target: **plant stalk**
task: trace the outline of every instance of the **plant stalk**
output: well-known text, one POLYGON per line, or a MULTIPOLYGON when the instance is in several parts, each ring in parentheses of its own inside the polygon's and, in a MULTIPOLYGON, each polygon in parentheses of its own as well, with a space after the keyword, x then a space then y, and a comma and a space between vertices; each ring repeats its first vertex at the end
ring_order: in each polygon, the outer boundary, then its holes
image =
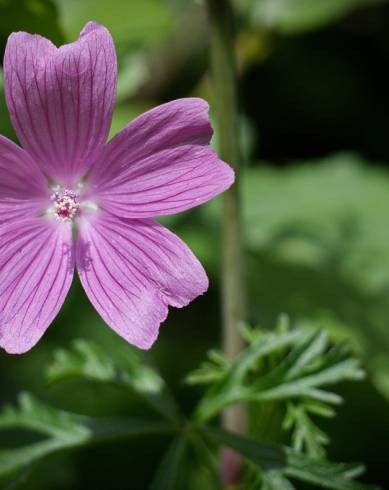
MULTIPOLYGON (((239 327, 245 318, 245 299, 242 256, 242 244, 240 202, 240 192, 241 160, 239 136, 238 106, 236 64, 233 39, 234 39, 233 12, 230 0, 207 0, 211 29, 211 54, 212 86, 218 121, 219 151, 221 158, 230 164, 234 169, 236 177, 235 183, 223 196, 222 227, 222 275, 223 347, 224 351, 229 358, 236 358, 243 346, 243 340, 239 332, 239 327)), ((223 424, 226 430, 238 432, 244 432, 244 416, 243 407, 236 406, 226 410, 223 416, 223 424)))

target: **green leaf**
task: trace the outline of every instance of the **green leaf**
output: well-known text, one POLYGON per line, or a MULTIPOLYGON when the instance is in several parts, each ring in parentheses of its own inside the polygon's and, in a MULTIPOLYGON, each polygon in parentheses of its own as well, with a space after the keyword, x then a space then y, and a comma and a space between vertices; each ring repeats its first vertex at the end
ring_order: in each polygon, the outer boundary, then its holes
POLYGON ((353 479, 359 476, 364 470, 363 466, 354 464, 332 463, 308 457, 289 448, 287 448, 287 457, 288 463, 284 472, 286 476, 312 484, 319 486, 317 487, 338 490, 360 490, 373 489, 378 490, 380 487, 368 485, 353 481, 353 479))
POLYGON ((384 355, 379 355, 371 361, 371 371, 370 375, 374 384, 383 395, 389 400, 389 360, 387 354, 382 354, 384 355))
MULTIPOLYGON (((137 117, 137 116, 151 108, 150 105, 143 102, 139 102, 131 101, 131 103, 125 102, 117 103, 114 110, 112 123, 109 137, 112 138, 119 132, 131 121, 137 117)), ((124 79, 119 79, 120 86, 123 87, 120 95, 118 92, 117 98, 125 99, 131 95, 131 89, 126 83, 126 74, 124 74, 124 79), (121 81, 123 81, 123 86, 121 81)))
POLYGON ((11 32, 20 31, 26 31, 34 34, 36 33, 48 38, 57 44, 61 44, 64 40, 63 34, 59 24, 59 20, 58 11, 53 0, 18 0, 17 2, 13 0, 2 0, 0 3, 0 34, 1 38, 6 38, 11 32))
POLYGON ((29 394, 23 392, 19 397, 19 404, 18 408, 6 407, 0 414, 0 430, 13 429, 24 429, 36 432, 45 437, 43 440, 26 446, 9 449, 0 449, 0 480, 13 475, 18 471, 22 470, 49 455, 61 451, 68 450, 121 438, 135 437, 172 432, 174 429, 170 424, 134 418, 94 418, 74 414, 60 410, 40 402, 29 394))
POLYGON ((153 479, 150 490, 199 490, 206 489, 221 490, 222 486, 219 475, 219 457, 213 453, 200 434, 191 430, 184 430, 179 438, 173 440, 159 466, 153 479))
POLYGON ((206 420, 222 411, 225 407, 236 403, 252 401, 264 401, 287 400, 295 398, 306 398, 329 403, 340 403, 341 399, 338 395, 323 389, 324 386, 332 385, 345 380, 360 380, 364 375, 358 360, 348 357, 348 352, 342 344, 324 352, 327 345, 327 335, 322 331, 318 331, 311 334, 298 330, 289 332, 278 334, 267 334, 246 348, 223 376, 212 385, 198 405, 194 414, 194 418, 197 422, 206 420), (263 358, 269 358, 270 370, 265 373, 260 370, 254 371, 258 366, 258 361, 263 358), (275 355, 281 348, 290 347, 289 353, 279 360, 275 355), (250 382, 250 372, 256 372, 256 380, 250 382))
POLYGON ((294 487, 291 482, 282 476, 279 472, 273 471, 268 471, 263 474, 263 481, 262 485, 261 490, 294 490, 294 487))
POLYGON ((230 362, 222 352, 217 350, 212 350, 207 353, 208 360, 201 364, 200 367, 192 372, 185 378, 185 382, 190 385, 209 384, 214 382, 222 378, 230 366, 230 362))
POLYGON ((274 445, 264 444, 256 440, 233 433, 217 429, 206 427, 203 431, 205 435, 218 444, 229 447, 233 449, 256 464, 263 470, 267 470, 276 471, 284 476, 289 477, 309 483, 317 485, 322 488, 337 490, 364 490, 378 488, 356 482, 352 480, 360 475, 364 468, 359 465, 354 465, 339 463, 331 463, 327 461, 318 461, 290 448, 279 445, 274 445))
POLYGON ((302 32, 322 27, 333 22, 337 21, 357 8, 378 4, 381 0, 314 0, 255 0, 251 2, 251 14, 253 22, 263 27, 274 29, 286 34, 302 32))
POLYGON ((151 485, 150 490, 178 490, 185 488, 185 484, 187 477, 185 470, 186 465, 188 464, 187 459, 187 440, 184 438, 177 438, 171 444, 156 473, 151 485))
MULTIPOLYGON (((261 318, 268 325, 273 325, 281 311, 287 311, 292 318, 296 327, 302 326, 314 330, 325 327, 333 341, 346 338, 352 341, 353 349, 361 354, 376 388, 389 400, 389 370, 383 361, 389 349, 389 330, 386 326, 389 315, 387 288, 389 277, 389 227, 385 226, 389 204, 389 172, 379 165, 367 161, 354 153, 340 153, 323 158, 291 163, 281 168, 262 162, 245 170, 242 183, 243 228, 247 254, 250 303, 253 316, 261 318), (258 267, 262 273, 258 279, 258 267)), ((201 209, 204 223, 217 219, 218 205, 210 203, 201 209)))
POLYGON ((0 67, 0 134, 4 135, 10 138, 14 138, 14 132, 10 122, 10 118, 6 107, 5 98, 3 87, 3 72, 0 67))
POLYGON ((304 404, 296 405, 289 402, 284 423, 284 429, 292 429, 292 445, 294 449, 301 452, 305 452, 310 456, 317 459, 323 458, 326 453, 324 448, 329 442, 329 437, 312 421, 304 404))
POLYGON ((243 350, 236 361, 232 365, 222 378, 212 385, 200 402, 195 411, 193 417, 195 421, 202 422, 215 415, 219 412, 226 406, 244 400, 247 392, 243 385, 244 379, 252 367, 268 354, 273 353, 287 346, 292 345, 295 340, 301 336, 301 332, 294 331, 286 334, 280 337, 275 337, 271 335, 262 337, 243 350))
POLYGON ((111 31, 116 43, 121 44, 141 44, 146 45, 158 41, 169 33, 174 25, 174 13, 168 1, 152 0, 133 1, 123 0, 111 0, 108 8, 105 0, 95 0, 91 2, 87 0, 54 0, 60 12, 65 31, 69 39, 77 38, 84 24, 92 19, 104 25, 111 31))
POLYGON ((290 367, 287 372, 286 379, 294 379, 303 374, 311 361, 313 361, 324 353, 328 345, 328 331, 322 330, 312 335, 312 339, 308 338, 305 344, 302 344, 299 349, 296 350, 295 355, 291 362, 289 360, 290 367))
POLYGON ((27 393, 22 392, 18 397, 19 407, 6 406, 0 415, 0 430, 16 427, 33 430, 42 434, 54 437, 63 441, 68 440, 71 444, 84 441, 88 438, 89 432, 84 426, 80 425, 77 418, 68 413, 55 410, 51 407, 40 402, 27 393))
POLYGON ((340 273, 368 291, 373 291, 388 283, 389 273, 381 264, 389 262, 389 252, 384 245, 389 236, 389 232, 382 224, 385 217, 385 208, 389 201, 389 180, 388 173, 369 164, 356 155, 348 153, 341 153, 326 158, 293 164, 283 169, 274 169, 264 163, 248 170, 243 182, 243 204, 247 245, 251 251, 271 250, 274 256, 286 262, 319 268, 329 266, 335 261, 340 273))
POLYGON ((266 378, 257 382, 250 390, 252 394, 250 398, 254 401, 270 401, 286 399, 296 397, 310 397, 322 401, 327 401, 330 403, 337 403, 341 402, 341 398, 331 392, 327 392, 316 387, 332 385, 345 380, 361 380, 364 376, 364 372, 360 369, 358 360, 354 359, 346 359, 326 367, 322 366, 309 374, 303 375, 298 378, 290 380, 284 379, 280 380, 278 386, 266 388, 263 386, 269 383, 266 378))
POLYGON ((285 468, 287 461, 287 455, 284 447, 280 445, 267 443, 261 443, 256 440, 241 436, 237 434, 218 429, 208 426, 201 429, 205 436, 209 438, 218 444, 229 447, 252 461, 261 468, 265 470, 281 470, 285 468))
POLYGON ((47 377, 49 382, 57 382, 65 379, 77 377, 104 383, 108 382, 113 383, 125 389, 139 397, 156 411, 171 420, 179 420, 179 414, 175 401, 170 395, 164 381, 156 371, 144 362, 141 356, 133 350, 128 350, 125 366, 120 366, 94 343, 83 340, 76 340, 70 350, 58 349, 54 354, 54 360, 48 368, 47 377))

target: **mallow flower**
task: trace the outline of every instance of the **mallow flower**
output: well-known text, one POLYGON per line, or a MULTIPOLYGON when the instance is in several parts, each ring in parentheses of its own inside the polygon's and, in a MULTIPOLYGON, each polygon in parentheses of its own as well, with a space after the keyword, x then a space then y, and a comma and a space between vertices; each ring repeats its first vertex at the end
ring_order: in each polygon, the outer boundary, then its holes
POLYGON ((138 117, 107 142, 116 92, 117 66, 114 43, 107 28, 89 21, 76 42, 58 47, 43 37, 22 32, 12 33, 7 42, 3 64, 6 102, 21 147, 0 135, 0 346, 10 353, 24 353, 37 343, 57 314, 70 287, 75 267, 88 297, 105 322, 128 342, 142 349, 150 348, 157 336, 160 324, 166 319, 169 306, 182 307, 207 290, 208 280, 203 267, 185 244, 153 218, 183 211, 206 202, 229 187, 234 179, 233 171, 208 147, 212 134, 206 101, 195 98, 185 98, 162 105, 138 117))

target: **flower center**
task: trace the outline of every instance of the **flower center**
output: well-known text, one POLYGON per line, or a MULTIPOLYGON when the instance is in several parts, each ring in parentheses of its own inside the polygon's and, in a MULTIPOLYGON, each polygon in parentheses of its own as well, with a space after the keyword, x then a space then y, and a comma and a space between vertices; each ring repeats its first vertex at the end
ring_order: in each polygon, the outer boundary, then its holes
POLYGON ((80 208, 80 204, 77 192, 67 189, 56 189, 50 198, 53 203, 53 208, 54 214, 57 220, 62 221, 72 221, 74 217, 78 214, 80 208))

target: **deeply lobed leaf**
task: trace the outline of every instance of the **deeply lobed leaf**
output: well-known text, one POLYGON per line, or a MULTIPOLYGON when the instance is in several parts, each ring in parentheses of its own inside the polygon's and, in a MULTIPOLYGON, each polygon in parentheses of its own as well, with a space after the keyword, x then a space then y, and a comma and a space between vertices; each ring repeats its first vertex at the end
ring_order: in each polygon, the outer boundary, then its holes
POLYGON ((308 333, 299 330, 278 334, 265 334, 246 348, 223 376, 216 380, 200 402, 193 417, 197 421, 205 421, 218 413, 225 407, 236 403, 258 401, 270 401, 308 398, 329 403, 340 403, 341 399, 337 394, 327 391, 324 387, 346 380, 360 380, 364 375, 357 360, 349 357, 343 345, 327 350, 327 334, 323 331, 308 333), (268 371, 263 371, 257 364, 262 359, 266 359, 271 367, 268 371), (279 358, 278 353, 286 348, 289 350, 284 357, 279 358))
POLYGON ((116 362, 97 345, 92 342, 83 340, 76 340, 73 344, 72 348, 67 350, 63 349, 57 350, 54 354, 54 360, 48 368, 47 375, 49 382, 57 382, 67 379, 76 377, 103 383, 108 382, 113 383, 127 390, 132 394, 138 396, 159 413, 171 420, 177 420, 179 416, 175 402, 168 391, 164 381, 155 369, 144 362, 139 354, 129 349, 126 359, 126 365, 123 367, 116 362))
POLYGON ((47 456, 61 451, 68 450, 112 440, 119 438, 137 437, 174 431, 174 427, 167 423, 136 418, 97 418, 83 416, 66 412, 40 402, 28 393, 22 393, 19 398, 19 407, 6 407, 0 414, 0 430, 21 428, 30 430, 46 436, 43 440, 25 446, 9 449, 0 449, 0 481, 41 460, 47 456))

